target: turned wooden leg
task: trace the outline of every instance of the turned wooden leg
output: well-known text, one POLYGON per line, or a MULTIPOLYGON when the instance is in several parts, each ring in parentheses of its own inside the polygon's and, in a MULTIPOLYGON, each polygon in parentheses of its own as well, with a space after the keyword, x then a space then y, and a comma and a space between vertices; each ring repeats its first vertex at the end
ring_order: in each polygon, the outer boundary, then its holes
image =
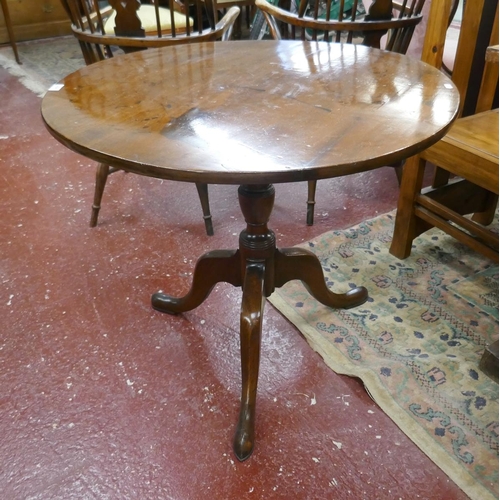
POLYGON ((104 190, 109 173, 110 175, 111 166, 104 164, 98 164, 96 171, 96 180, 94 196, 94 201, 92 206, 92 210, 90 222, 90 227, 95 227, 97 224, 98 217, 101 206, 101 202, 104 190))
POLYGON ((240 321, 242 388, 239 418, 233 444, 234 452, 239 461, 246 460, 253 452, 255 436, 255 414, 263 314, 265 299, 278 287, 293 279, 300 279, 315 298, 326 306, 347 308, 362 304, 368 297, 365 287, 355 288, 343 294, 332 293, 326 286, 321 265, 316 256, 309 251, 295 248, 277 250, 274 233, 267 226, 274 202, 274 186, 268 185, 243 185, 239 187, 239 202, 247 227, 240 234, 238 251, 222 250, 209 252, 200 258, 196 264, 190 291, 183 298, 175 298, 158 292, 152 296, 153 309, 172 314, 192 310, 205 300, 216 283, 224 281, 243 288, 243 294, 240 321))
POLYGON ((315 197, 317 184, 317 180, 309 180, 308 183, 308 193, 307 208, 306 221, 307 225, 312 226, 314 222, 314 217, 315 197))
POLYGON ((350 308, 358 306, 364 303, 368 297, 368 293, 365 287, 357 287, 341 294, 330 291, 326 285, 322 268, 318 258, 311 252, 307 250, 298 248, 284 248, 286 249, 276 250, 275 259, 275 286, 278 288, 282 286, 287 282, 294 279, 299 279, 314 298, 326 306, 333 308, 350 308))
POLYGON ((154 309, 164 313, 174 314, 189 311, 199 306, 208 296, 215 285, 219 282, 227 282, 235 286, 241 286, 242 283, 239 252, 232 250, 216 250, 207 253, 200 257, 196 264, 194 272, 192 285, 190 290, 184 297, 178 298, 172 297, 159 292, 152 295, 152 305, 154 309))
POLYGON ((243 286, 243 293, 240 324, 241 359, 242 379, 242 389, 239 419, 234 439, 233 449, 236 456, 240 461, 246 460, 251 454, 254 446, 254 435, 257 387, 260 357, 260 350, 264 303, 264 283, 265 267, 264 263, 249 263, 246 268, 246 273, 243 286))
POLYGON ((203 183, 196 183, 196 185, 202 208, 203 214, 206 230, 207 235, 212 236, 214 233, 212 221, 212 217, 210 212, 208 192, 208 185, 203 183))
POLYGON ((401 161, 394 164, 390 165, 394 170, 396 175, 397 181, 399 186, 401 186, 402 178, 403 167, 405 162, 403 161, 401 161))
POLYGON ((484 210, 480 212, 475 213, 472 218, 473 221, 484 226, 491 224, 493 222, 496 211, 498 204, 498 195, 494 193, 490 192, 485 196, 484 205, 484 210))

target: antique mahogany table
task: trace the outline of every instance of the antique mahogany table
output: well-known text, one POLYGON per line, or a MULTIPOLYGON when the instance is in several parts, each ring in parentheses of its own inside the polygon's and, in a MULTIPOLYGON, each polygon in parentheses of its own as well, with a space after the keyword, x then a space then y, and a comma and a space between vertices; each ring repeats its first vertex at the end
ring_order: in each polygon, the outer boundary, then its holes
POLYGON ((434 68, 407 57, 362 46, 292 41, 238 41, 194 44, 148 50, 114 58, 82 68, 63 79, 61 89, 48 92, 42 101, 42 115, 49 132, 65 146, 94 160, 139 174, 180 181, 239 185, 239 201, 247 226, 240 234, 238 250, 219 250, 206 253, 196 262, 191 289, 182 299, 155 292, 151 306, 165 313, 179 313, 193 309, 205 300, 216 283, 223 281, 242 288, 240 335, 241 345, 242 389, 240 413, 233 448, 239 461, 248 458, 253 450, 256 397, 264 301, 275 289, 294 279, 300 279, 315 299, 332 308, 349 308, 362 304, 368 297, 366 288, 355 288, 343 293, 334 293, 326 287, 321 265, 313 253, 297 248, 277 249, 274 233, 267 226, 274 205, 274 184, 342 176, 391 164, 417 153, 441 138, 454 120, 460 97, 448 78, 434 68))

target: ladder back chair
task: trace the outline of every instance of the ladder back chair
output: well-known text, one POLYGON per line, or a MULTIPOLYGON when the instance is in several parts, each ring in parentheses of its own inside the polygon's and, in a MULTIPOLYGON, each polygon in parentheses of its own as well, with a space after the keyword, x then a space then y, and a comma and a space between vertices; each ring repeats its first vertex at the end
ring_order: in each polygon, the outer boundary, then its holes
MULTIPOLYGON (((149 3, 133 0, 61 0, 64 7, 71 21, 72 32, 78 41, 85 61, 87 65, 121 54, 156 47, 229 39, 236 19, 240 11, 239 7, 231 7, 223 18, 218 21, 212 0, 168 0, 168 8, 160 6, 158 0, 153 0, 149 3)), ((104 190, 108 176, 119 169, 107 164, 98 164, 96 175, 96 183, 90 223, 91 228, 96 226, 104 190)), ((213 228, 209 205, 208 186, 202 183, 196 183, 197 188, 202 207, 207 235, 213 235, 213 228)))
MULTIPOLYGON (((498 262, 498 236, 483 226, 492 222, 497 205, 499 188, 498 166, 499 132, 498 95, 498 49, 491 46, 498 46, 498 0, 475 0, 466 2, 459 37, 452 78, 461 95, 460 115, 446 135, 437 143, 416 156, 409 158, 404 165, 393 238, 390 249, 391 254, 401 259, 410 256, 413 239, 432 227, 437 227, 454 237, 464 244, 498 262), (438 168, 438 173, 431 188, 423 188, 423 178, 426 161, 438 168), (464 216, 473 214, 472 219, 464 216)), ((426 39, 424 47, 428 62, 439 67, 440 63, 439 56, 433 50, 433 45, 426 39)))
MULTIPOLYGON (((359 0, 282 0, 278 6, 274 5, 267 0, 255 0, 256 7, 261 9, 266 19, 271 35, 275 39, 292 39, 352 43, 360 43, 364 45, 404 54, 407 50, 415 28, 422 20, 422 9, 426 0, 403 0, 401 4, 390 0, 374 0, 365 10, 365 2, 359 0)), ((308 183, 307 215, 306 220, 308 225, 312 225, 314 220, 315 197, 317 181, 312 179, 308 183)), ((401 164, 395 165, 397 175, 401 164)))

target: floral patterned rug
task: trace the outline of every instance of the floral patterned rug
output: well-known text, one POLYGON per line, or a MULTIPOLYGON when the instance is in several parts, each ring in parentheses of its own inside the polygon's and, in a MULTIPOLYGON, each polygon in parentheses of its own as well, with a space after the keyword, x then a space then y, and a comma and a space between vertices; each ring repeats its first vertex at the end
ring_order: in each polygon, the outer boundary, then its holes
POLYGON ((415 240, 411 256, 404 261, 394 258, 388 251, 393 231, 394 212, 371 220, 347 230, 329 232, 301 246, 312 250, 320 258, 328 285, 333 291, 342 292, 354 286, 365 285, 371 298, 364 305, 348 310, 332 310, 314 300, 299 281, 290 282, 273 294, 268 300, 298 327, 311 346, 335 372, 361 378, 371 396, 404 432, 460 487, 474 500, 498 499, 498 436, 499 426, 498 385, 480 371, 478 367, 484 348, 498 338, 498 266, 435 228, 415 240))

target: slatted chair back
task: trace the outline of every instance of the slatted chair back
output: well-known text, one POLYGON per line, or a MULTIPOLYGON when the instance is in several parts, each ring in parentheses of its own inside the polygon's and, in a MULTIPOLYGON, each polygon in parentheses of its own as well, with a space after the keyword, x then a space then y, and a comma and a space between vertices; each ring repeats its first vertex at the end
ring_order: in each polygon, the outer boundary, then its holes
POLYGON ((499 45, 498 0, 474 0, 474 5, 469 5, 465 2, 460 32, 455 59, 458 63, 454 65, 451 78, 459 90, 461 98, 460 116, 468 116, 475 113, 498 107, 498 68, 487 64, 486 51, 489 46, 499 45))
POLYGON ((389 0, 374 0, 366 11, 362 0, 282 0, 278 6, 273 5, 267 0, 255 0, 256 6, 263 11, 273 39, 323 40, 333 42, 361 43, 370 47, 381 48, 382 37, 387 34, 382 48, 399 53, 406 53, 415 28, 422 19, 421 13, 425 0, 404 0, 400 3, 389 0))
MULTIPOLYGON (((279 6, 272 5, 269 0, 255 0, 255 4, 264 14, 272 37, 277 40, 288 39, 352 43, 358 43, 375 48, 381 48, 402 54, 406 53, 416 26, 422 21, 422 10, 426 0, 403 0, 397 3, 390 0, 373 0, 366 11, 364 0, 281 0, 279 6)), ((314 219, 315 196, 317 184, 317 180, 309 180, 308 191, 306 221, 308 225, 313 225, 314 219)), ((401 163, 394 165, 396 174, 399 180, 401 163)))
MULTIPOLYGON (((168 1, 168 8, 159 5, 159 0, 153 0, 149 3, 133 0, 60 0, 70 17, 73 33, 79 42, 84 59, 87 65, 112 57, 116 54, 172 45, 229 39, 235 21, 241 10, 236 6, 231 7, 220 21, 216 22, 213 0, 162 0, 162 5, 168 1)), ((96 174, 96 182, 90 222, 91 227, 96 227, 101 206, 101 202, 108 176, 119 169, 107 164, 98 164, 96 174)), ((202 209, 207 235, 213 235, 213 228, 210 210, 207 184, 196 183, 202 209)))
POLYGON ((168 0, 168 8, 160 5, 158 0, 151 0, 151 3, 138 0, 61 0, 70 18, 73 34, 79 41, 85 61, 89 64, 113 56, 119 47, 124 53, 154 47, 159 47, 182 43, 191 43, 229 39, 235 21, 239 14, 239 7, 230 8, 221 20, 216 22, 213 0, 168 0))

